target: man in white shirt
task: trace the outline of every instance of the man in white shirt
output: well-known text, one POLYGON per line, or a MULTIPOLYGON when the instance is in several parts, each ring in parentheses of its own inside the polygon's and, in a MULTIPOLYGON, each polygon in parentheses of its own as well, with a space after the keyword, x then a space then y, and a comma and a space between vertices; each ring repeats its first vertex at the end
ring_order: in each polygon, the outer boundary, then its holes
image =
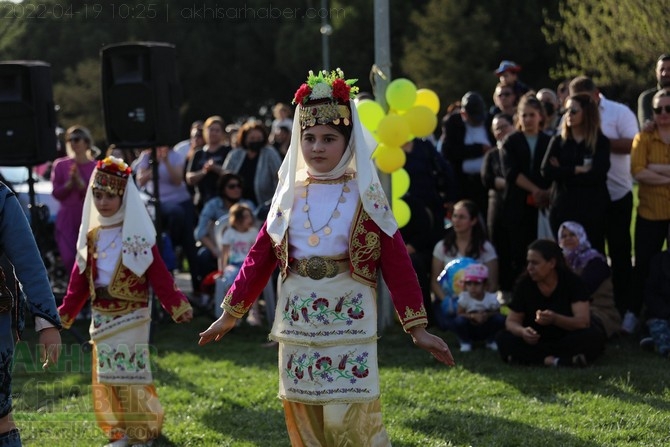
POLYGON ((610 203, 607 211, 605 236, 611 261, 615 301, 618 309, 624 316, 622 330, 629 333, 633 332, 637 323, 637 317, 642 303, 641 298, 634 303, 631 293, 632 269, 631 257, 632 245, 630 230, 633 206, 632 179, 630 171, 630 155, 633 139, 639 130, 636 117, 632 110, 624 104, 609 100, 602 95, 593 81, 584 75, 571 80, 569 87, 570 95, 585 93, 591 95, 599 106, 602 133, 610 139, 610 168, 608 172, 607 185, 610 196, 610 203))

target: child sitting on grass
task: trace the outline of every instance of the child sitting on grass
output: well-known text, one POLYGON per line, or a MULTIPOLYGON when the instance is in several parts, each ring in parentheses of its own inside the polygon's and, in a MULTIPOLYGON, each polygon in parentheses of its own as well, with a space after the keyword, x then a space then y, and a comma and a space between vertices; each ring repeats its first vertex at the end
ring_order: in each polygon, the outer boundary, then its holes
POLYGON ((496 293, 486 291, 488 280, 488 268, 482 264, 472 264, 465 268, 464 277, 464 289, 460 294, 458 300, 458 306, 454 329, 459 339, 461 352, 471 352, 473 341, 486 340, 486 348, 496 351, 495 335, 504 328, 505 318, 500 312, 500 307, 496 293))

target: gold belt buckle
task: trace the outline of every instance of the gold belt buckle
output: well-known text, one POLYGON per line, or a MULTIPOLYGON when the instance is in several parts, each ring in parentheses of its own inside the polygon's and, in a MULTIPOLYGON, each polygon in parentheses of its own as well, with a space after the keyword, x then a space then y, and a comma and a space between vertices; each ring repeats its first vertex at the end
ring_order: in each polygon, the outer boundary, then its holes
POLYGON ((333 270, 337 270, 333 268, 335 263, 331 260, 320 257, 311 257, 306 261, 305 270, 308 277, 315 280, 319 280, 325 277, 334 277, 333 270))

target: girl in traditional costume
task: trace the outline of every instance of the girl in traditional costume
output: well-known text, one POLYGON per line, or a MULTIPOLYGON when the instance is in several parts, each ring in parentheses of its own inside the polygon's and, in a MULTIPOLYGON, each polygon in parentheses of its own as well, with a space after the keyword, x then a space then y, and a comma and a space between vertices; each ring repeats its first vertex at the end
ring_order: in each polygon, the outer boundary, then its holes
POLYGON ((133 181, 129 179, 131 171, 126 163, 116 157, 108 157, 97 163, 85 200, 81 227, 77 245, 77 261, 71 274, 69 286, 59 311, 64 327, 68 329, 90 296, 92 315, 90 333, 93 346, 93 365, 92 372, 94 410, 98 423, 111 442, 107 446, 148 445, 160 434, 163 419, 163 410, 158 399, 152 378, 149 344, 151 313, 149 298, 151 287, 165 309, 177 323, 191 321, 192 309, 185 295, 179 290, 161 258, 156 245, 156 232, 133 181))
POLYGON ((427 320, 419 284, 395 220, 371 160, 374 141, 362 127, 351 98, 356 90, 339 69, 332 72, 310 73, 308 80, 297 92, 294 101, 297 106, 290 149, 279 171, 279 181, 266 222, 232 286, 224 298, 222 316, 200 335, 200 345, 220 340, 251 307, 278 265, 281 278, 274 323, 270 337, 279 343, 279 396, 283 402, 288 433, 293 446, 390 445, 389 439, 382 422, 377 354, 377 311, 376 300, 377 270, 381 269, 403 329, 411 335, 415 344, 428 351, 445 364, 454 365, 447 343, 425 330, 427 320))

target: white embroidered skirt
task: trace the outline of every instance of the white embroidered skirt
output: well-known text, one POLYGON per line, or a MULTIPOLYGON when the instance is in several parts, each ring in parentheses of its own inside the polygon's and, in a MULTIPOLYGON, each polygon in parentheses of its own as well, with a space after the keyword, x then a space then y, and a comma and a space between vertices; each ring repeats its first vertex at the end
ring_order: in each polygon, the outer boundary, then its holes
POLYGON ((145 307, 123 315, 108 315, 93 309, 90 330, 91 339, 96 344, 96 370, 99 383, 116 385, 123 384, 148 384, 152 383, 149 342, 150 319, 150 310, 145 307))
POLYGON ((342 403, 370 401, 379 398, 379 375, 377 361, 377 315, 375 290, 352 279, 349 273, 345 272, 334 277, 315 280, 291 273, 281 286, 278 296, 274 323, 270 338, 279 342, 279 396, 283 399, 310 404, 342 403))

